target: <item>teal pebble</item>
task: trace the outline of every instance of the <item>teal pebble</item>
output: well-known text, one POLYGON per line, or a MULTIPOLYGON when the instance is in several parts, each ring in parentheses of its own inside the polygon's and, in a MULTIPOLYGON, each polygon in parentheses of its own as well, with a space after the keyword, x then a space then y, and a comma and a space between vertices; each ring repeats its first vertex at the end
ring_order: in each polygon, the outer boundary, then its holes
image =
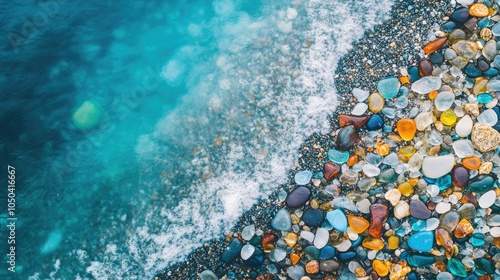
POLYGON ((484 237, 484 235, 480 233, 474 233, 470 239, 470 242, 473 246, 478 247, 483 246, 485 242, 484 237))
POLYGON ((452 185, 452 179, 451 175, 447 174, 447 175, 437 178, 435 182, 435 185, 437 185, 441 191, 445 190, 451 187, 452 185))
POLYGON ((327 213, 326 217, 328 221, 332 226, 332 227, 341 232, 345 232, 348 224, 346 216, 342 210, 338 209, 331 211, 327 213))
POLYGON ((427 226, 426 222, 423 220, 418 220, 413 223, 412 224, 412 229, 415 231, 420 231, 424 230, 427 226))
POLYGON ((390 99, 396 96, 399 92, 400 84, 399 80, 395 77, 394 76, 390 76, 381 79, 378 81, 378 85, 377 88, 379 93, 386 99, 390 99))
POLYGON ((486 104, 493 100, 493 96, 489 93, 482 93, 477 96, 477 101, 482 104, 486 104))
POLYGON ((320 250, 318 249, 314 246, 308 246, 302 251, 304 259, 309 261, 312 260, 318 260, 320 255, 320 250))
POLYGON ((328 156, 330 160, 336 163, 342 164, 346 162, 348 162, 347 161, 349 157, 349 152, 347 151, 339 151, 335 149, 330 149, 328 152, 328 156))
POLYGON ((408 240, 408 246, 412 249, 416 251, 425 252, 430 252, 433 246, 434 240, 434 233, 431 231, 421 231, 423 232, 418 232, 412 235, 408 240))
POLYGON ((448 271, 452 273, 453 275, 461 277, 467 277, 467 271, 465 267, 460 260, 453 258, 451 258, 448 262, 447 267, 448 271))
POLYGON ((435 260, 434 256, 430 255, 412 254, 410 254, 407 259, 408 262, 410 266, 419 268, 428 267, 433 265, 435 260))

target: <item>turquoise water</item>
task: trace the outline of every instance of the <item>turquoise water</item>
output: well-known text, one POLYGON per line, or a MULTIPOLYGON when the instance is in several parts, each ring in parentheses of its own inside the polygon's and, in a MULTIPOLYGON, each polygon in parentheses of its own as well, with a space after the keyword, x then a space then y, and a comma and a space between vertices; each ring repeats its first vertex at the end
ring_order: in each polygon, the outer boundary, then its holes
MULTIPOLYGON (((49 7, 17 1, 0 4, 0 10, 8 15, 3 26, 7 34, 15 33, 24 37, 14 41, 7 39, 1 52, 0 83, 5 111, 0 114, 3 130, 0 146, 8 164, 15 165, 18 172, 18 246, 17 279, 151 279, 155 273, 184 257, 204 242, 228 232, 241 214, 286 179, 286 172, 294 165, 301 142, 313 132, 328 132, 328 115, 336 109, 337 99, 334 86, 334 72, 338 61, 365 32, 387 17, 392 3, 388 1, 229 1, 58 1, 49 7), (72 121, 73 112, 86 101, 94 103, 102 113, 98 125, 86 131, 79 130, 72 121), (25 19, 33 23, 45 13, 47 20, 30 33, 25 19)), ((13 277, 2 270, 0 277, 13 277)))

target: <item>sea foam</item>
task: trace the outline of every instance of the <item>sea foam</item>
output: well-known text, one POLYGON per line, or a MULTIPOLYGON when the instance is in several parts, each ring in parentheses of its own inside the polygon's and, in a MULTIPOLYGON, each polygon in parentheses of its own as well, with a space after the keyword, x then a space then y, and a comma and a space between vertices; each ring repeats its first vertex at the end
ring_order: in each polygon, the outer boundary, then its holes
MULTIPOLYGON (((336 108, 337 98, 334 83, 335 69, 340 58, 352 49, 353 42, 362 37, 365 31, 387 18, 392 5, 392 1, 332 1, 310 0, 267 4, 259 17, 255 18, 240 10, 230 0, 214 1, 216 16, 208 23, 214 36, 219 52, 188 71, 186 81, 190 92, 183 97, 182 103, 160 120, 153 133, 141 136, 136 149, 137 156, 144 167, 152 166, 140 176, 148 177, 163 170, 166 174, 161 180, 163 202, 147 205, 143 216, 135 217, 133 223, 136 227, 130 235, 127 244, 115 244, 120 250, 111 250, 112 239, 103 257, 92 262, 87 271, 98 279, 118 277, 138 278, 149 277, 176 262, 182 261, 187 254, 209 240, 220 237, 234 226, 240 215, 286 180, 286 171, 293 167, 299 146, 312 132, 325 133, 329 130, 328 117, 336 108)), ((180 72, 170 60, 165 67, 167 81, 174 81, 180 72)))

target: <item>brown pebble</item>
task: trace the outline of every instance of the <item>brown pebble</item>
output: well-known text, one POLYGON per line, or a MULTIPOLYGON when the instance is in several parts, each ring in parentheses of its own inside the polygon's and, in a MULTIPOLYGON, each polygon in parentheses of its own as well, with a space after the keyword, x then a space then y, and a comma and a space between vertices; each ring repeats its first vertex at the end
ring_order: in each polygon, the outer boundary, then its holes
POLYGON ((371 219, 370 226, 368 232, 372 237, 377 238, 381 238, 383 234, 384 225, 388 217, 389 211, 388 212, 388 208, 385 204, 377 203, 376 204, 372 204, 370 207, 371 219))
POLYGON ((419 74, 422 76, 428 76, 432 75, 433 67, 433 66, 430 60, 426 59, 422 59, 418 62, 418 66, 419 74))
POLYGON ((331 162, 327 162, 324 167, 324 178, 329 181, 330 180, 331 180, 339 174, 341 170, 340 166, 338 164, 331 162))

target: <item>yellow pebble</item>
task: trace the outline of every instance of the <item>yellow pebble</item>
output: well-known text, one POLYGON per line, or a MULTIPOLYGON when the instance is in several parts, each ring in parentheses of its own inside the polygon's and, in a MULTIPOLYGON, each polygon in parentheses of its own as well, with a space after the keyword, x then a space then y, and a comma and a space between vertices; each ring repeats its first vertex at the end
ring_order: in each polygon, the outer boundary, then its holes
POLYGON ((399 192, 400 191, 402 195, 407 196, 411 196, 409 195, 413 194, 413 187, 410 183, 406 182, 402 182, 398 187, 399 192))
POLYGON ((385 144, 380 145, 376 147, 376 152, 381 155, 384 156, 389 154, 390 150, 390 149, 389 145, 384 143, 385 144))
POLYGON ((410 180, 408 181, 411 186, 415 186, 418 185, 418 178, 410 178, 412 179, 408 179, 410 180))
POLYGON ((399 244, 399 238, 396 236, 390 236, 388 239, 388 247, 390 250, 394 250, 398 248, 399 244))
POLYGON ((403 156, 404 157, 409 159, 416 151, 414 147, 412 146, 404 146, 399 149, 399 154, 403 156))
POLYGON ((435 91, 431 91, 428 96, 430 100, 431 99, 432 100, 436 98, 438 94, 438 91, 434 90, 435 91))
POLYGON ((403 76, 399 78, 400 82, 403 84, 409 83, 410 80, 409 77, 405 76, 403 76))
POLYGON ((372 266, 375 271, 379 276, 383 277, 388 275, 389 273, 389 268, 385 263, 380 260, 374 260, 372 264, 372 266))
POLYGON ((444 125, 451 126, 456 123, 457 119, 457 117, 452 109, 448 109, 441 114, 440 119, 440 120, 444 125))
POLYGON ((296 234, 294 233, 288 233, 287 235, 286 233, 285 239, 284 239, 287 245, 291 247, 293 247, 297 242, 298 238, 296 234))

